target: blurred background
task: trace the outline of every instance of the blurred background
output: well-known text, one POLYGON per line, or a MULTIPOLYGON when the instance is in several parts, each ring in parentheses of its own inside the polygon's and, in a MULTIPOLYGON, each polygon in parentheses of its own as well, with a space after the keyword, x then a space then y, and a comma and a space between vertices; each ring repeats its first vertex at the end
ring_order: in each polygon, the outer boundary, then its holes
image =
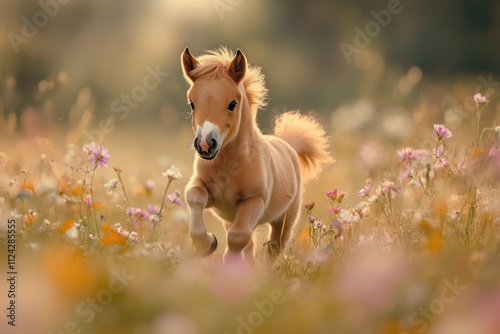
MULTIPOLYGON (((92 114, 83 126, 97 126, 102 119, 113 115, 111 103, 142 83, 147 68, 157 68, 170 74, 122 119, 111 118, 117 128, 130 124, 160 122, 166 131, 175 131, 184 122, 186 84, 182 77, 179 59, 182 50, 188 45, 195 56, 221 45, 243 50, 251 64, 261 66, 266 75, 270 96, 268 110, 258 115, 262 128, 269 128, 273 116, 286 108, 313 110, 326 117, 341 106, 359 100, 369 101, 368 114, 388 108, 404 100, 403 106, 413 104, 420 98, 423 90, 433 91, 425 97, 438 107, 454 105, 453 97, 460 102, 479 85, 478 75, 498 83, 500 70, 500 3, 492 0, 467 1, 445 0, 437 2, 428 0, 393 2, 399 4, 383 25, 370 25, 369 21, 375 21, 373 12, 387 11, 390 1, 330 1, 326 0, 289 2, 284 0, 271 1, 185 0, 116 0, 112 1, 86 0, 59 0, 24 1, 2 0, 0 4, 0 81, 0 129, 13 131, 40 135, 49 131, 76 126, 85 112, 92 114), (347 58, 341 47, 342 42, 358 48, 347 58), (372 37, 367 35, 356 42, 356 27, 366 33, 367 23, 372 37), (453 79, 458 85, 439 86, 442 81, 453 79), (449 100, 442 98, 449 93, 449 100)), ((340 126, 331 124, 333 130, 340 126)))
MULTIPOLYGON (((366 1, 296 1, 194 0, 119 0, 102 2, 98 0, 62 0, 18 1, 5 0, 0 2, 0 89, 0 150, 21 160, 29 159, 28 150, 41 154, 41 138, 57 141, 61 149, 71 143, 80 146, 93 140, 107 146, 114 154, 113 166, 128 166, 132 173, 152 173, 142 164, 131 164, 131 159, 164 169, 174 162, 189 176, 192 158, 192 134, 187 116, 186 93, 188 86, 181 73, 180 55, 187 45, 195 56, 220 46, 242 49, 251 65, 261 66, 270 92, 267 108, 259 113, 258 121, 264 133, 272 132, 274 116, 290 109, 299 109, 305 112, 314 111, 332 136, 332 154, 339 162, 329 171, 333 176, 327 180, 351 192, 363 186, 365 177, 373 177, 395 159, 394 146, 429 146, 425 139, 435 123, 444 123, 450 130, 472 135, 475 109, 473 94, 479 92, 490 97, 489 111, 482 116, 483 125, 499 124, 500 107, 494 93, 500 86, 500 4, 496 1, 366 1), (7 145, 12 141, 19 143, 24 140, 25 146, 7 145), (357 180, 354 184, 343 173, 357 180)), ((465 135, 459 144, 467 145, 472 137, 465 135)))
MULTIPOLYGON (((111 269, 122 266, 138 279, 91 323, 89 333, 218 333, 237 330, 238 320, 254 311, 253 301, 263 301, 274 287, 283 288, 283 278, 300 278, 301 288, 286 294, 289 301, 257 332, 267 333, 286 332, 326 333, 382 333, 421 333, 408 320, 421 305, 430 305, 443 282, 473 282, 460 301, 445 312, 453 325, 432 333, 498 333, 499 288, 498 276, 498 177, 485 180, 491 191, 483 194, 488 212, 476 220, 485 222, 487 238, 464 238, 466 246, 455 235, 456 221, 450 218, 445 251, 441 252, 440 226, 449 207, 441 202, 421 205, 421 193, 404 193, 408 200, 398 207, 396 223, 386 223, 381 209, 362 225, 322 268, 320 260, 295 260, 308 256, 309 249, 284 255, 273 269, 281 278, 259 273, 236 273, 191 261, 187 231, 188 213, 186 207, 175 208, 163 224, 161 237, 176 246, 172 250, 135 248, 138 254, 117 254, 86 245, 91 262, 59 231, 67 216, 45 202, 53 199, 46 194, 60 194, 59 181, 68 178, 82 191, 81 176, 67 157, 79 156, 81 144, 95 141, 109 148, 112 159, 109 165, 122 167, 124 182, 136 207, 160 200, 166 180, 161 174, 174 163, 185 177, 172 187, 182 189, 192 170, 192 136, 185 96, 188 85, 181 74, 180 55, 187 46, 195 56, 220 46, 243 50, 251 65, 262 67, 270 93, 267 108, 259 113, 258 121, 263 132, 271 132, 274 117, 288 109, 313 110, 332 136, 332 155, 338 162, 327 168, 318 182, 308 185, 305 201, 316 201, 315 216, 327 222, 331 206, 324 193, 338 187, 347 194, 342 206, 353 209, 360 199, 355 193, 365 185, 365 179, 397 179, 397 149, 408 146, 431 150, 437 147, 433 124, 445 124, 455 135, 448 140, 450 160, 465 162, 475 131, 476 92, 491 99, 481 118, 481 128, 499 126, 500 52, 500 1, 488 0, 337 0, 294 1, 236 0, 0 0, 0 153, 0 210, 0 224, 17 208, 26 219, 36 207, 39 219, 23 226, 22 244, 20 333, 40 333, 40 328, 61 329, 68 319, 75 319, 75 306, 109 281, 111 269), (361 249, 351 262, 354 247, 374 239, 384 252, 364 259, 369 250, 361 249), (180 248, 188 254, 173 279, 163 262, 178 264, 177 253, 180 248), (39 273, 45 273, 64 298, 56 298, 39 273), (20 199, 17 189, 25 189, 30 180, 33 199, 20 199), (44 218, 54 227, 45 241, 44 218), (420 216, 405 218, 412 207, 420 216), (192 330, 193 320, 207 331, 192 330), (75 291, 74 301, 63 299, 75 291), (405 247, 414 250, 406 259, 405 247), (493 322, 489 331, 480 329, 493 322), (144 187, 156 183, 156 189, 144 187)), ((109 224, 128 221, 124 211, 101 187, 115 174, 111 168, 99 168, 95 182, 109 224)), ((221 244, 213 262, 219 261, 224 248, 224 230, 214 218, 207 219, 208 229, 220 237, 221 244)), ((456 202, 469 191, 461 178, 443 193, 456 202)), ((498 143, 500 132, 489 131, 488 145, 498 143)), ((256 252, 264 257, 261 241, 256 252)), ((304 216, 298 227, 309 224, 304 216)))

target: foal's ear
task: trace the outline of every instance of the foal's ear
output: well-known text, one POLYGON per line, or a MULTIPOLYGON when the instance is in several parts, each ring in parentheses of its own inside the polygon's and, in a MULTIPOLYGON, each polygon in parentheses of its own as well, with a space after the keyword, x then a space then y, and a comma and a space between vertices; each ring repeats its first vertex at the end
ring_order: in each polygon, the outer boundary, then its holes
POLYGON ((194 82, 195 80, 194 76, 191 75, 191 73, 194 69, 198 67, 199 63, 199 61, 192 55, 187 47, 186 47, 182 54, 181 59, 182 66, 183 68, 183 72, 184 76, 188 82, 194 82))
POLYGON ((228 71, 228 73, 233 80, 238 84, 245 75, 247 67, 247 62, 245 57, 243 53, 238 49, 236 53, 236 55, 229 66, 228 71))

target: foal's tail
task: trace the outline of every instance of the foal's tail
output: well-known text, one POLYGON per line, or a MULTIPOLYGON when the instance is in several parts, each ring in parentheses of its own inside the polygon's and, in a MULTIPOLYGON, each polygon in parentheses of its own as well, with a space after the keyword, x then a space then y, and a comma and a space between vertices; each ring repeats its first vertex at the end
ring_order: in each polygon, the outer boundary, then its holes
POLYGON ((284 140, 297 152, 301 168, 302 176, 303 181, 308 181, 316 178, 323 169, 325 165, 333 161, 328 153, 329 145, 329 138, 320 123, 313 117, 309 115, 302 115, 297 111, 290 111, 279 116, 276 120, 274 131, 274 135, 284 140))

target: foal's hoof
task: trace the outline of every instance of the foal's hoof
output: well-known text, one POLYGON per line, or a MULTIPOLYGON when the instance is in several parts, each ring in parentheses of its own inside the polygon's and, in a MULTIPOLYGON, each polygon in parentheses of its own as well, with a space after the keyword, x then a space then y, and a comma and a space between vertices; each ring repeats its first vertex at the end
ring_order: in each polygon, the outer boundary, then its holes
POLYGON ((210 234, 213 238, 213 240, 211 244, 210 248, 206 253, 201 256, 203 257, 207 257, 214 253, 217 248, 218 244, 217 238, 212 234, 210 232, 210 234))

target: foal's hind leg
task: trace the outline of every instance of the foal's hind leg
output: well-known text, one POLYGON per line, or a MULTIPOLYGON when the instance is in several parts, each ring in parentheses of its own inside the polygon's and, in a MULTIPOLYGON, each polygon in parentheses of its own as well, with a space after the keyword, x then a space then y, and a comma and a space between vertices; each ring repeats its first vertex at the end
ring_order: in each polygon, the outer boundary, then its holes
POLYGON ((296 221, 297 217, 299 213, 300 205, 300 200, 296 200, 288 209, 285 214, 281 216, 276 220, 271 223, 271 230, 267 244, 269 254, 274 257, 281 251, 291 235, 292 229, 296 221))
POLYGON ((190 209, 190 224, 189 233, 195 250, 199 255, 206 256, 210 255, 217 249, 217 240, 214 235, 208 233, 203 220, 203 210, 206 208, 208 200, 208 193, 205 188, 198 186, 193 186, 186 191, 186 199, 190 209))

